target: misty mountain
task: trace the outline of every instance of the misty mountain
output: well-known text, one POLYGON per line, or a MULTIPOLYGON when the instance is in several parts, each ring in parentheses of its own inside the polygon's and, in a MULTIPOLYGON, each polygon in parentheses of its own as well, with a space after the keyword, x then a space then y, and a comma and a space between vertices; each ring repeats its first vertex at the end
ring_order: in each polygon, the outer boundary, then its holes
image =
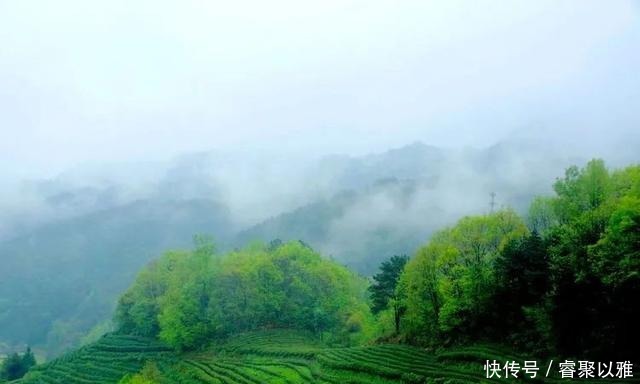
POLYGON ((141 200, 162 200, 217 199, 216 180, 208 172, 212 169, 203 164, 203 154, 195 153, 182 156, 167 162, 157 162, 137 163, 131 162, 77 167, 66 171, 50 179, 22 180, 15 185, 7 187, 2 191, 8 196, 0 196, 11 203, 0 207, 0 241, 24 234, 43 225, 117 207, 141 200))
POLYGON ((81 215, 117 206, 120 202, 119 188, 115 184, 107 185, 75 185, 59 179, 52 180, 37 180, 23 181, 16 187, 17 191, 16 196, 11 197, 12 204, 1 207, 2 211, 0 218, 0 241, 24 234, 46 223, 81 215))
POLYGON ((358 158, 332 157, 319 162, 317 180, 337 190, 341 185, 345 190, 329 197, 322 198, 293 210, 270 218, 243 231, 237 236, 235 244, 239 245, 252 240, 268 241, 275 238, 286 240, 302 239, 315 248, 364 274, 372 274, 381 261, 393 255, 410 254, 421 244, 427 241, 432 231, 452 223, 464 215, 485 213, 491 209, 491 194, 495 192, 494 209, 506 206, 511 207, 523 213, 533 196, 550 192, 549 185, 573 160, 541 145, 530 145, 517 141, 500 143, 485 149, 445 150, 417 143, 378 154, 358 158))
POLYGON ((316 182, 321 181, 326 184, 330 184, 334 191, 344 189, 356 190, 368 187, 381 181, 390 179, 407 180, 428 180, 435 177, 446 161, 451 155, 450 151, 416 142, 409 145, 377 154, 371 154, 359 157, 341 156, 329 156, 320 160, 313 172, 316 182))
POLYGON ((163 251, 172 248, 183 248, 191 246, 194 234, 215 233, 221 242, 230 235, 232 229, 228 209, 209 200, 189 200, 181 201, 150 199, 143 200, 46 225, 25 235, 0 243, 0 258, 3 266, 0 270, 0 340, 12 343, 28 343, 41 346, 47 343, 47 349, 54 352, 63 350, 71 345, 98 323, 110 318, 117 297, 131 282, 140 268, 163 251))
MULTIPOLYGON (((493 207, 510 206, 522 212, 533 195, 549 193, 549 184, 574 160, 550 147, 509 140, 484 149, 444 149, 417 143, 368 156, 332 156, 313 161, 301 161, 291 168, 291 158, 265 158, 258 154, 232 155, 209 152, 188 154, 161 165, 138 168, 124 165, 104 169, 69 172, 53 180, 30 183, 29 197, 36 202, 30 212, 43 223, 14 231, 20 235, 0 241, 0 340, 9 344, 30 343, 53 353, 73 345, 93 327, 109 318, 115 300, 142 266, 168 248, 190 247, 193 234, 211 234, 222 251, 251 241, 300 240, 365 275, 371 274, 381 261, 395 254, 410 254, 437 229, 454 222, 464 215, 488 212, 491 192, 497 193, 493 207)), ((14 216, 19 217, 21 210, 14 210, 14 216)))
POLYGON ((357 191, 352 190, 339 193, 331 198, 323 199, 271 218, 240 232, 234 242, 237 246, 252 241, 268 241, 272 239, 293 240, 302 240, 338 261, 353 268, 361 273, 369 275, 376 269, 380 261, 394 254, 408 254, 427 239, 432 227, 442 222, 439 218, 444 213, 436 206, 431 206, 432 219, 426 219, 421 223, 411 222, 420 212, 406 213, 416 207, 414 201, 422 189, 428 187, 415 181, 402 181, 395 179, 387 179, 357 191))

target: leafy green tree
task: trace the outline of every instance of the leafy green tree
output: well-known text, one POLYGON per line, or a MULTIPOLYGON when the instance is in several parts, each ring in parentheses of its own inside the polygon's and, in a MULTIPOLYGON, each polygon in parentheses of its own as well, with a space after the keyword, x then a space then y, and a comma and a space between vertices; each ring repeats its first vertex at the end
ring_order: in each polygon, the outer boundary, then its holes
POLYGON ((160 303, 161 298, 165 295, 169 287, 169 275, 188 257, 189 253, 182 251, 171 251, 166 253, 158 260, 152 262, 140 272, 134 283, 120 298, 115 313, 114 320, 121 332, 146 336, 157 336, 160 330, 158 318, 161 310, 160 303))
POLYGON ((417 342, 435 344, 457 341, 469 341, 481 338, 497 341, 507 340, 520 348, 576 356, 628 359, 638 355, 637 346, 640 342, 640 308, 636 304, 640 289, 640 165, 610 172, 602 160, 594 159, 581 168, 571 167, 552 185, 556 195, 535 198, 531 204, 527 219, 530 235, 516 214, 509 210, 486 216, 465 217, 452 227, 438 232, 406 265, 397 288, 404 292, 407 309, 405 320, 407 337, 417 342))
POLYGON ((158 301, 160 308, 158 312, 159 337, 170 345, 183 349, 192 349, 197 347, 210 336, 211 332, 208 316, 209 293, 211 288, 211 281, 214 277, 213 262, 215 248, 212 242, 206 239, 197 238, 195 250, 183 258, 180 263, 175 265, 170 274, 166 276, 167 288, 164 294, 158 301))
POLYGON ((590 247, 589 254, 595 268, 605 284, 619 286, 629 281, 640 277, 640 198, 633 196, 624 196, 611 215, 606 231, 601 237, 596 244, 590 247))
POLYGON ((454 251, 443 256, 440 283, 443 298, 443 304, 440 310, 439 324, 441 329, 453 335, 458 332, 473 337, 491 322, 487 309, 495 284, 494 266, 496 259, 505 244, 514 239, 524 236, 527 231, 523 221, 511 210, 503 210, 487 216, 467 217, 459 221, 450 231, 449 240, 454 251))
POLYGON ((434 234, 430 242, 419 249, 414 257, 408 261, 400 278, 398 289, 401 293, 406 307, 405 320, 407 334, 420 344, 432 344, 439 340, 439 315, 443 300, 440 283, 441 274, 445 272, 443 261, 448 260, 456 250, 448 241, 449 231, 445 230, 434 234))
POLYGON ((511 210, 503 210, 490 215, 482 216, 464 217, 454 226, 436 233, 428 244, 419 250, 414 259, 407 263, 400 285, 406 293, 407 315, 411 336, 421 340, 428 340, 432 343, 437 339, 476 338, 491 322, 490 301, 495 288, 494 266, 499 253, 509 241, 520 238, 526 234, 527 230, 522 220, 511 210))
POLYGON ((557 196, 555 199, 555 212, 561 224, 569 223, 581 216, 586 212, 594 212, 606 201, 611 191, 610 184, 610 175, 602 159, 594 159, 587 163, 585 167, 581 169, 575 166, 569 167, 565 173, 565 177, 556 181, 553 186, 557 196))
POLYGON ((291 328, 313 331, 321 337, 330 336, 337 341, 350 341, 369 327, 368 308, 366 304, 366 281, 343 267, 322 257, 302 242, 275 242, 269 245, 253 244, 225 255, 214 255, 212 247, 198 245, 193 252, 169 252, 146 269, 121 299, 118 306, 116 319, 121 332, 157 336, 169 344, 181 350, 195 349, 207 344, 211 338, 222 337, 235 333, 263 328, 291 328))
POLYGON ((640 282, 635 278, 640 272, 637 260, 637 210, 640 187, 640 167, 634 166, 611 173, 601 160, 592 160, 583 168, 571 167, 563 179, 558 180, 554 186, 556 193, 554 202, 559 223, 548 235, 552 282, 550 314, 557 348, 560 353, 609 358, 613 356, 624 357, 634 353, 634 347, 640 340, 640 332, 632 324, 640 322, 640 313, 635 305, 630 304, 640 293, 640 282))
POLYGON ((120 380, 118 384, 158 384, 162 382, 162 374, 155 363, 151 361, 147 361, 144 366, 142 370, 138 373, 131 375, 132 374, 127 375, 120 380))
POLYGON ((400 296, 400 292, 397 288, 400 277, 408 260, 406 255, 399 256, 394 254, 390 259, 383 262, 380 267, 380 272, 373 276, 373 283, 369 288, 370 295, 372 303, 372 312, 375 314, 387 309, 392 308, 394 319, 395 332, 399 334, 400 328, 400 322, 405 310, 405 305, 400 296))

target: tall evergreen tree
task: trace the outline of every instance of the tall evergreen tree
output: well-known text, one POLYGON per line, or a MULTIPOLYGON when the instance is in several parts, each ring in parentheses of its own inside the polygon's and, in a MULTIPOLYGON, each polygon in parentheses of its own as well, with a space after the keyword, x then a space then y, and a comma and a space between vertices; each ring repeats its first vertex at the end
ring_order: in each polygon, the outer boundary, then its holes
POLYGON ((34 355, 30 347, 28 345, 27 348, 25 352, 22 357, 22 364, 25 369, 25 371, 27 371, 32 367, 36 365, 36 360, 34 355))
POLYGON ((395 255, 388 260, 383 262, 380 267, 380 272, 373 276, 374 283, 370 286, 369 290, 371 295, 372 303, 372 309, 373 313, 378 313, 388 308, 393 310, 395 330, 397 334, 400 329, 400 320, 405 310, 405 308, 400 299, 396 290, 397 285, 400 277, 408 260, 406 255, 399 256, 395 255))
POLYGON ((544 242, 535 230, 524 238, 512 240, 505 246, 496 261, 495 269, 496 283, 495 293, 491 302, 493 319, 492 336, 496 338, 501 337, 506 333, 514 344, 526 348, 549 348, 547 337, 541 337, 543 332, 540 328, 549 324, 538 324, 542 318, 539 314, 544 313, 547 294, 550 287, 549 268, 549 259, 544 242))

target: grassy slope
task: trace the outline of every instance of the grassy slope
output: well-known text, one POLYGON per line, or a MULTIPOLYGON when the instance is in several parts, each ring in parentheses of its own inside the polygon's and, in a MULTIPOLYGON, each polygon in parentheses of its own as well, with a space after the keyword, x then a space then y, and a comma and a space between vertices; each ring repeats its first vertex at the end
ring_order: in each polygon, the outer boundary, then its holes
MULTIPOLYGON (((523 361, 509 353, 493 347, 481 346, 468 347, 432 354, 413 347, 397 345, 383 345, 343 348, 330 348, 307 334, 291 331, 266 331, 239 335, 204 352, 178 354, 152 340, 129 336, 110 335, 104 337, 98 342, 38 367, 17 383, 23 384, 42 383, 116 383, 124 374, 139 371, 146 361, 154 361, 164 376, 161 383, 181 383, 251 384, 272 383, 292 384, 297 383, 325 383, 340 384, 347 383, 377 384, 442 382, 452 383, 485 382, 482 365, 486 359, 523 361)), ((561 383, 566 380, 553 379, 548 381, 561 383)), ((626 383, 638 380, 625 380, 626 383)))

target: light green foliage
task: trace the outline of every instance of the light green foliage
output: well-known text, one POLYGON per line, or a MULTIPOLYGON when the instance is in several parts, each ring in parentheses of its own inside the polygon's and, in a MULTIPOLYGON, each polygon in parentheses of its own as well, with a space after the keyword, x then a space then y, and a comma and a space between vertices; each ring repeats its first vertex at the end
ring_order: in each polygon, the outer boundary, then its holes
POLYGON ((213 262, 214 248, 213 244, 202 239, 197 239, 196 249, 176 264, 167 277, 168 287, 164 295, 159 299, 160 311, 158 318, 160 330, 159 337, 169 344, 183 348, 195 348, 210 336, 209 322, 207 316, 207 312, 212 281, 214 275, 213 262))
POLYGON ((288 242, 275 247, 251 247, 232 253, 220 260, 219 269, 212 290, 209 310, 215 332, 222 335, 263 327, 307 329, 319 335, 327 333, 338 338, 360 331, 367 308, 364 301, 365 282, 343 267, 324 259, 314 251, 300 242, 288 242))
POLYGON ((407 306, 407 335, 416 342, 438 346, 443 343, 478 340, 508 340, 519 347, 544 353, 551 351, 560 354, 594 356, 634 356, 640 333, 637 328, 640 314, 634 302, 640 294, 640 166, 633 166, 610 173, 602 160, 591 160, 583 168, 569 167, 563 177, 554 183, 555 196, 535 198, 531 205, 527 220, 532 232, 529 236, 521 219, 513 211, 502 211, 491 215, 462 218, 455 226, 436 233, 406 266, 398 290, 404 294, 407 306))
POLYGON ((350 342, 371 331, 371 318, 366 301, 366 282, 345 268, 322 257, 300 241, 267 245, 255 244, 222 256, 214 255, 212 246, 200 244, 194 252, 170 252, 147 268, 120 301, 116 317, 121 331, 150 336, 158 336, 170 345, 182 349, 194 349, 207 344, 211 339, 258 328, 281 328, 304 329, 337 342, 350 342))
POLYGON ((598 273, 606 284, 618 286, 632 279, 640 278, 640 166, 635 166, 613 173, 611 178, 612 190, 609 206, 611 211, 605 232, 595 245, 589 247, 590 259, 598 273))
POLYGON ((609 173, 603 161, 599 159, 593 159, 582 170, 574 166, 567 169, 565 173, 565 177, 556 181, 554 185, 554 189, 557 195, 555 199, 555 205, 556 213, 561 223, 567 223, 586 212, 590 212, 594 211, 602 205, 607 199, 611 192, 611 186, 609 173))
POLYGON ((557 195, 552 200, 556 215, 561 219, 551 235, 553 239, 550 250, 557 271, 573 274, 579 282, 596 275, 601 277, 608 283, 617 280, 637 269, 637 244, 638 210, 640 195, 640 166, 633 166, 611 173, 606 168, 602 160, 592 160, 582 169, 574 167, 568 169, 564 178, 557 181, 554 185, 557 195))
POLYGON ((557 181, 554 186, 557 196, 553 198, 556 215, 560 218, 559 224, 550 231, 548 237, 553 289, 550 295, 552 305, 550 311, 557 348, 564 353, 591 355, 624 356, 631 354, 640 339, 636 324, 640 319, 636 306, 628 304, 640 295, 639 229, 640 213, 640 167, 633 166, 613 172, 608 171, 602 160, 592 160, 582 169, 570 168, 563 179, 557 181), (605 331, 615 328, 615 332, 605 331))
POLYGON ((408 263, 401 281, 400 288, 406 296, 407 308, 407 318, 412 336, 427 339, 434 342, 441 331, 452 336, 460 331, 472 329, 479 326, 493 289, 493 265, 499 253, 506 243, 527 234, 527 230, 522 220, 511 209, 484 216, 466 217, 460 220, 455 226, 436 233, 428 244, 419 250, 414 258, 408 263))
POLYGON ((129 374, 124 377, 119 382, 119 384, 159 384, 162 379, 162 374, 155 363, 152 361, 148 361, 140 372, 133 375, 129 374))
POLYGON ((394 294, 406 304, 406 335, 410 341, 428 344, 437 352, 401 345, 363 345, 362 341, 390 326, 392 313, 380 311, 378 327, 373 326, 366 302, 366 283, 346 269, 322 257, 301 242, 254 244, 225 255, 216 255, 210 242, 199 238, 194 252, 170 252, 147 268, 120 301, 116 318, 121 331, 156 336, 175 348, 169 349, 151 338, 111 335, 75 353, 33 369, 21 383, 55 382, 76 383, 200 383, 438 383, 484 382, 483 362, 488 359, 523 361, 516 349, 524 349, 533 359, 550 352, 557 356, 602 356, 607 359, 637 359, 639 312, 635 303, 640 293, 640 166, 610 173, 598 159, 581 169, 573 166, 554 186, 557 196, 535 199, 529 212, 530 234, 524 223, 511 209, 487 215, 462 218, 457 224, 439 232, 406 264, 394 294), (509 348, 495 346, 495 342, 509 342, 509 348))
POLYGON ((189 257, 189 253, 182 251, 169 251, 163 257, 151 263, 140 272, 135 282, 120 299, 116 310, 115 319, 122 332, 147 336, 155 336, 159 331, 158 316, 160 312, 160 300, 167 292, 170 281, 169 277, 176 269, 180 270, 179 266, 189 257))

